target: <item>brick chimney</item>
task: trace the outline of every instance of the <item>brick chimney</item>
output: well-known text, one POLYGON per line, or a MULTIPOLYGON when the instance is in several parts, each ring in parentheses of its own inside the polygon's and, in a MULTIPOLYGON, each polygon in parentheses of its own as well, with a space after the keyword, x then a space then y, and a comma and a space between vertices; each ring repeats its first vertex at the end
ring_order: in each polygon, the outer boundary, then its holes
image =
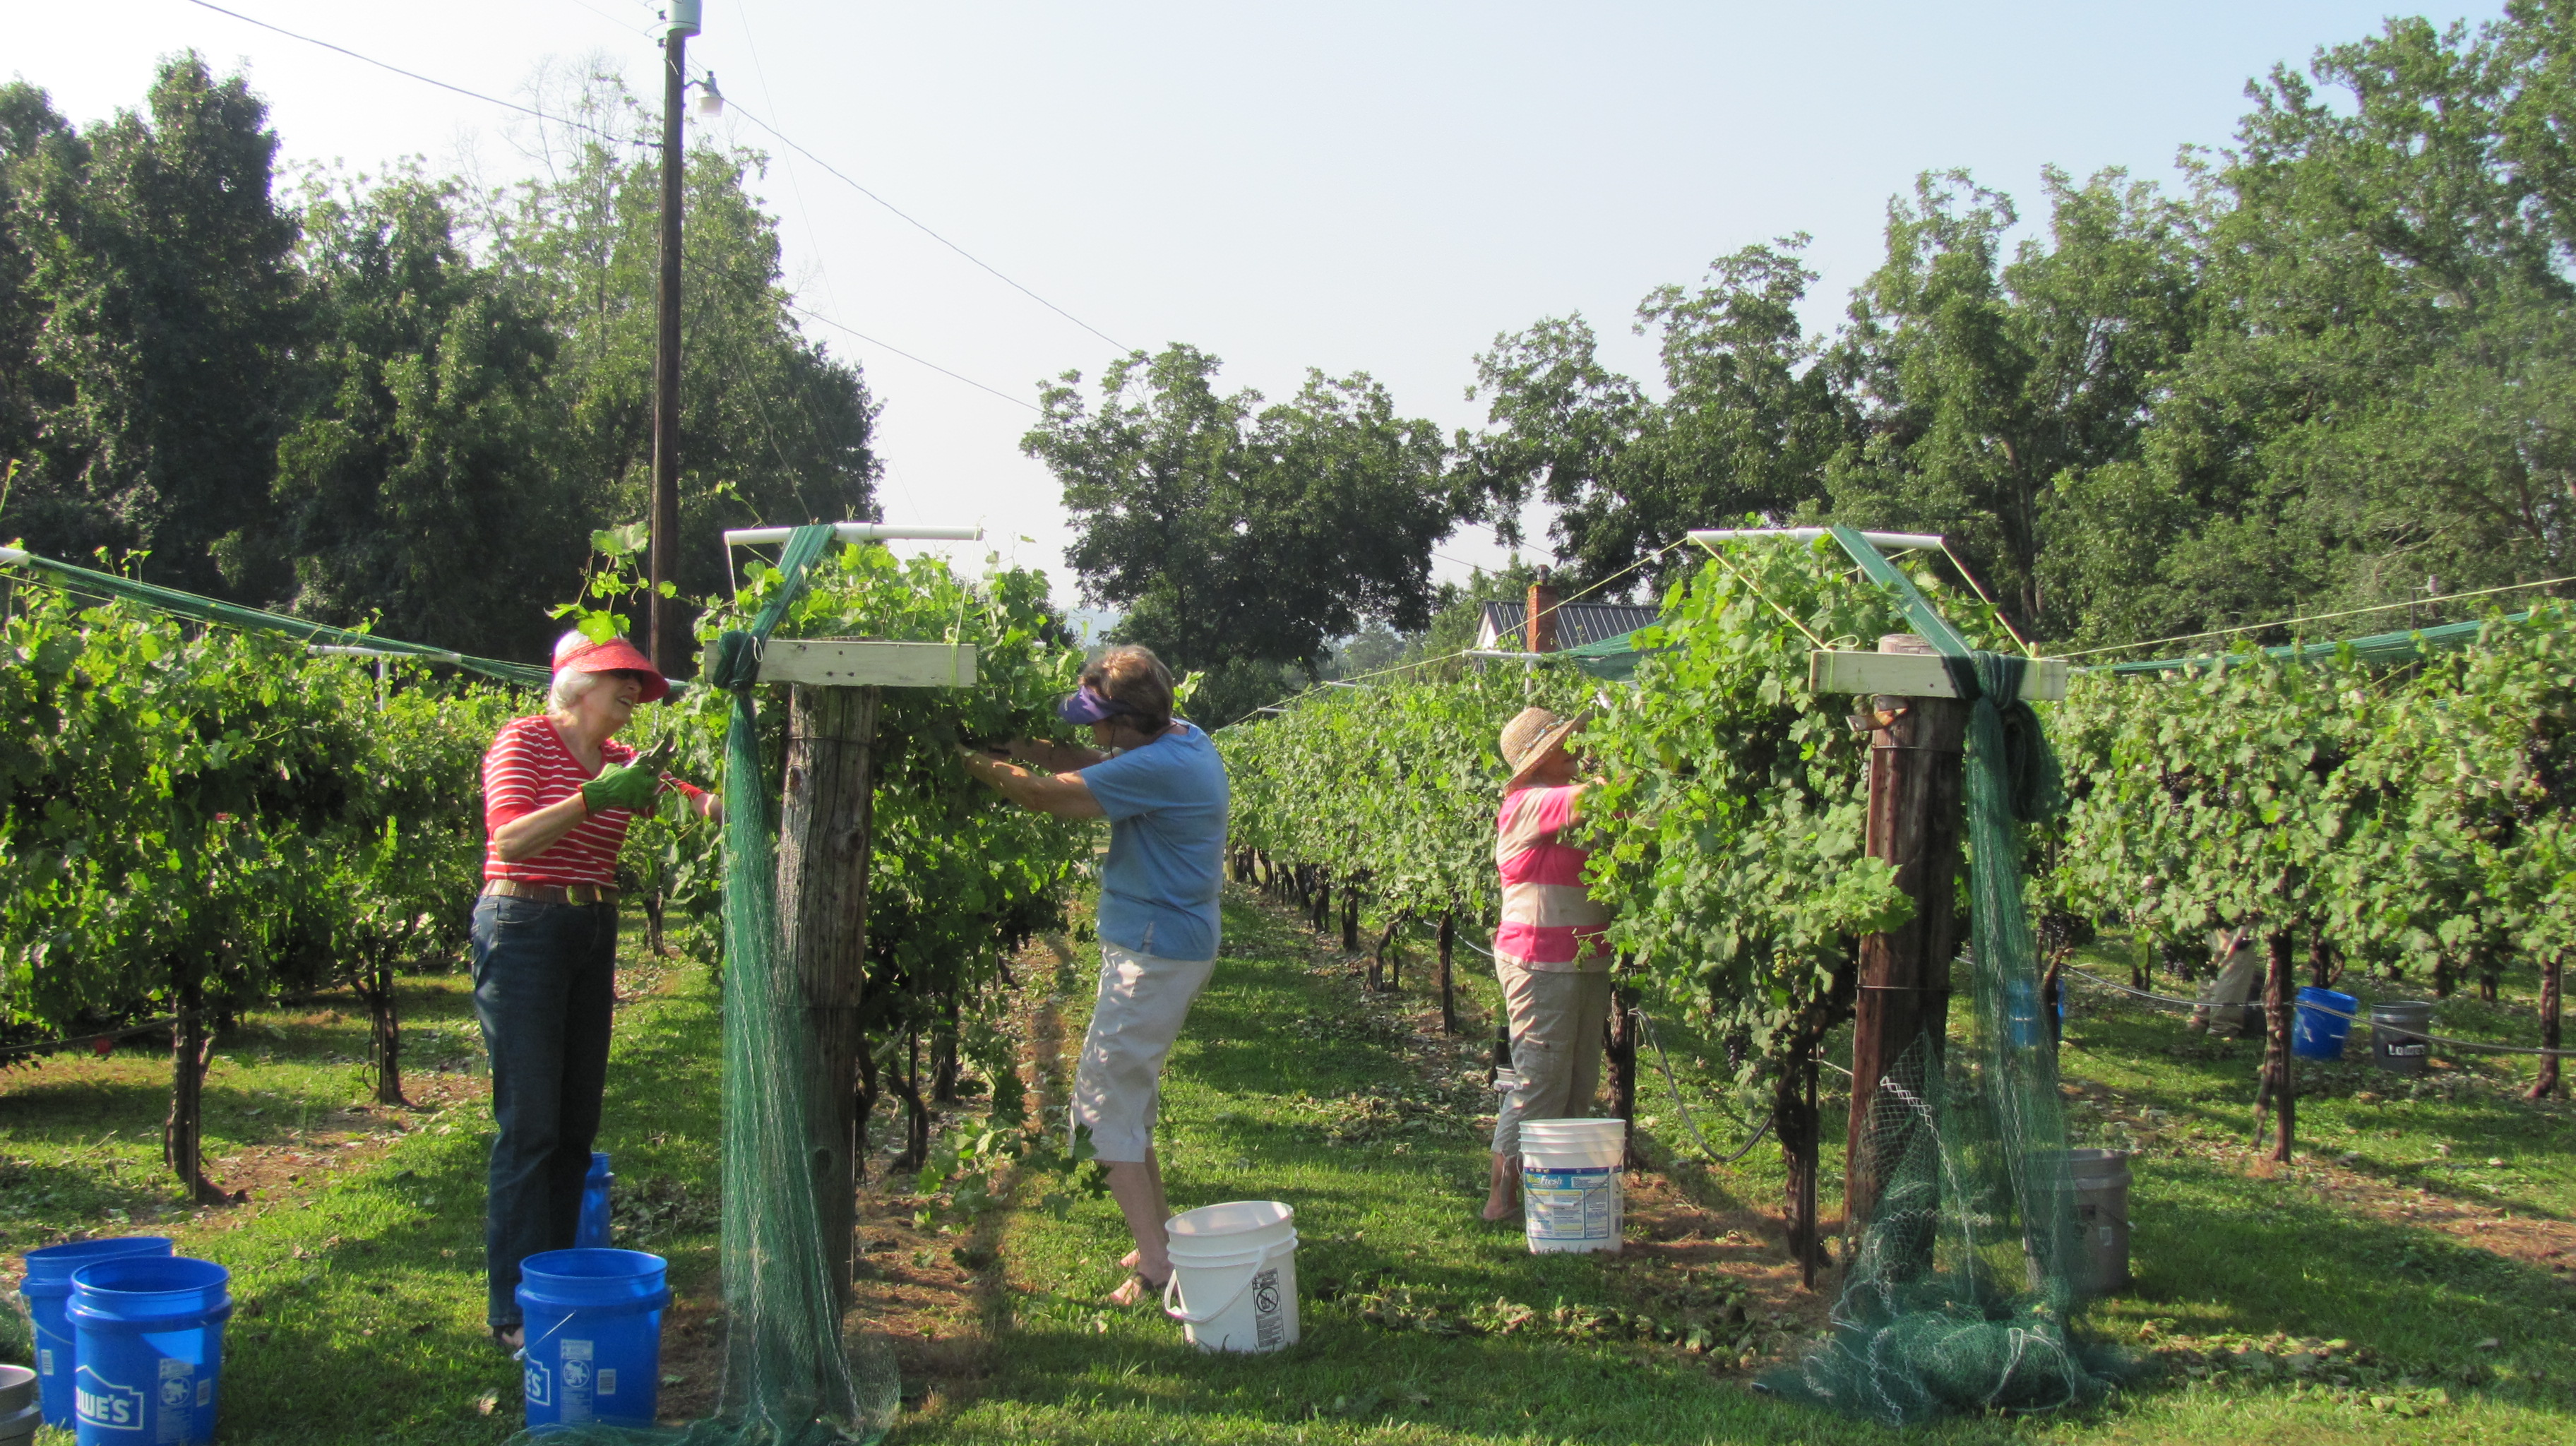
POLYGON ((1537 571, 1527 595, 1526 652, 1545 653, 1558 650, 1558 593, 1548 568, 1542 566, 1537 571))

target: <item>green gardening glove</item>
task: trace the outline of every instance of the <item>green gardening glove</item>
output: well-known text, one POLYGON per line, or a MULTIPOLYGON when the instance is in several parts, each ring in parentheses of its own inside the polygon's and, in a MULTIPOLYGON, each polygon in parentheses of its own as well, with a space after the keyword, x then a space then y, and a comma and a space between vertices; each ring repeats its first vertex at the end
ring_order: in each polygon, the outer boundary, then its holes
POLYGON ((623 809, 640 813, 651 813, 659 790, 663 770, 676 750, 676 739, 666 739, 630 764, 605 770, 597 777, 582 784, 580 789, 587 810, 594 813, 607 809, 623 809))

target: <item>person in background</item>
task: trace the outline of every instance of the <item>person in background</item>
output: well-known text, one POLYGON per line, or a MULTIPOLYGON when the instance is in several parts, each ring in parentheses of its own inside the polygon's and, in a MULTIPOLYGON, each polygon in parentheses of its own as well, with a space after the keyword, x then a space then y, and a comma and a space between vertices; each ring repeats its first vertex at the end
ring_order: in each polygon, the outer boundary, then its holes
POLYGON ((1500 751, 1512 773, 1497 818, 1496 861, 1501 880, 1501 918, 1492 947, 1509 1022, 1511 1063, 1518 1079, 1498 1112, 1493 1136, 1490 1189, 1481 1214, 1486 1221, 1506 1220, 1519 1208, 1519 1128, 1525 1119, 1565 1119, 1590 1106, 1597 1086, 1611 994, 1610 957, 1603 936, 1609 912, 1590 897, 1581 877, 1589 851, 1563 841, 1564 831, 1578 819, 1587 784, 1576 781, 1579 763, 1566 744, 1582 723, 1533 706, 1514 717, 1501 732, 1500 751))
POLYGON ((2187 1026, 2188 1032, 2207 1032, 2212 1038, 2233 1038, 2246 1031, 2252 1023, 2247 1007, 2261 981, 2265 962, 2253 946, 2253 929, 2242 926, 2212 931, 2210 939, 2215 975, 2199 996, 2187 1026))
POLYGON ((595 643, 576 631, 558 641, 547 711, 502 726, 482 763, 488 841, 482 891, 472 915, 473 1002, 492 1064, 492 1109, 498 1131, 490 1155, 487 1190, 487 1323, 504 1350, 518 1351, 524 1337, 515 1293, 524 1257, 573 1246, 583 1187, 600 1118, 608 1062, 617 935, 615 862, 631 819, 654 811, 659 794, 676 790, 701 817, 721 817, 717 798, 661 773, 669 745, 644 758, 613 738, 640 705, 666 697, 670 685, 638 650, 621 638, 595 643))
POLYGON ((967 770, 1017 804, 1055 817, 1110 820, 1110 848, 1101 868, 1097 928, 1103 954, 1097 998, 1074 1081, 1071 1115, 1076 1132, 1086 1130, 1136 1246, 1123 1262, 1132 1272, 1111 1299, 1122 1306, 1162 1294, 1171 1272, 1165 1224, 1170 1215, 1152 1137, 1161 1068, 1196 996, 1210 979, 1219 943, 1221 866, 1227 827, 1228 782, 1222 761, 1207 734, 1175 716, 1172 675, 1147 648, 1110 648, 1083 670, 1080 690, 1062 701, 1060 717, 1090 727, 1096 748, 1015 739, 1004 752, 1048 771, 1031 772, 974 749, 961 749, 967 770))

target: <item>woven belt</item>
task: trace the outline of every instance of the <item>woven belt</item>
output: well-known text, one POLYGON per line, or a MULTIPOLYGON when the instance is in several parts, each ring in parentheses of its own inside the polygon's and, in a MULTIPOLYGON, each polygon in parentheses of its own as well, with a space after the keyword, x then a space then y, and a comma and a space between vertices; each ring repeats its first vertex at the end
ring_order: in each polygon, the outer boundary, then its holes
POLYGON ((503 879, 485 881, 481 895, 517 898, 546 903, 579 905, 614 904, 618 898, 615 887, 595 885, 553 885, 535 884, 503 879))

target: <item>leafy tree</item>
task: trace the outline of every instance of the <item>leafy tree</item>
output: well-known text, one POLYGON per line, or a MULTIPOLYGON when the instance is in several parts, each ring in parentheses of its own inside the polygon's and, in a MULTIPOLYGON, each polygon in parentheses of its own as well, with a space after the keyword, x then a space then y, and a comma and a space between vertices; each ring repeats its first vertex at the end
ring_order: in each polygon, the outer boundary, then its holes
POLYGON ((1659 329, 1665 401, 1650 402, 1635 382, 1604 369, 1595 356, 1595 336, 1581 317, 1550 319, 1504 338, 1479 358, 1477 392, 1491 397, 1486 430, 1460 439, 1461 468, 1487 513, 1508 519, 1531 496, 1541 497, 1562 509, 1551 531, 1568 583, 1579 586, 1616 577, 1645 562, 1638 584, 1654 591, 1690 570, 1692 559, 1672 551, 1688 530, 1755 514, 1780 519, 1821 501, 1825 463, 1846 440, 1848 415, 1795 310, 1816 278, 1798 257, 1809 238, 1797 234, 1720 257, 1697 290, 1667 284, 1640 301, 1636 327, 1659 329))
MULTIPOLYGON (((718 534, 727 527, 873 518, 879 464, 870 442, 877 408, 857 367, 802 336, 782 274, 776 223, 749 189, 767 160, 758 152, 699 144, 688 153, 685 181, 679 584, 684 596, 720 596, 731 591, 718 534)), ((621 155, 592 133, 548 155, 548 177, 513 193, 487 197, 483 208, 506 280, 526 288, 557 338, 550 378, 564 476, 585 479, 581 531, 643 518, 649 502, 659 198, 659 162, 649 154, 621 155)), ((586 122, 607 131, 643 128, 636 104, 612 81, 596 80, 566 103, 586 122)), ((567 578, 580 561, 578 540, 559 561, 567 578)))
POLYGON ((1427 625, 1436 595, 1429 577, 1430 548, 1452 528, 1460 512, 1443 479, 1444 443, 1430 423, 1398 417, 1384 387, 1362 373, 1334 380, 1314 370, 1293 400, 1263 408, 1258 392, 1218 393, 1218 358, 1178 343, 1158 355, 1132 354, 1113 363, 1101 379, 1096 411, 1072 371, 1043 392, 1044 417, 1022 443, 1059 477, 1078 535, 1069 555, 1090 602, 1126 609, 1119 637, 1151 646, 1175 668, 1216 671, 1196 705, 1198 715, 1219 723, 1277 697, 1281 665, 1318 679, 1330 639, 1350 635, 1372 617, 1409 632, 1427 625))
POLYGON ((291 358, 304 321, 292 255, 296 225, 271 199, 276 140, 262 103, 239 76, 218 81, 195 53, 164 63, 142 113, 127 111, 73 139, 51 126, 38 98, 16 97, 12 132, 38 138, 10 167, 16 223, 35 264, 26 283, 44 313, 33 347, 42 438, 0 531, 25 532, 52 552, 76 555, 98 546, 147 549, 152 579, 192 590, 262 597, 274 588, 245 544, 269 526, 268 492, 291 358))
POLYGON ((2233 622, 2319 606, 2375 604, 2576 571, 2567 518, 2569 476, 2576 475, 2576 337, 2568 320, 2569 167, 2550 126, 2564 112, 2572 20, 2565 4, 2515 4, 2501 23, 2439 30, 2419 19, 2393 19, 2379 36, 2322 51, 2305 75, 2285 65, 2257 87, 2234 154, 2205 163, 2207 322, 2156 408, 2138 467, 2088 488, 2135 520, 2127 557, 2105 568, 2094 632, 2113 637, 2233 622))
POLYGON ((1834 458, 1829 481, 1833 514, 1844 523, 1942 532, 1978 568, 2023 630, 2049 636, 2068 631, 2077 614, 2054 601, 2043 560, 2095 548, 2086 505, 2059 500, 2067 483, 2134 455, 2160 373, 2190 344, 2197 274, 2190 217, 2153 186, 2108 169, 2081 187, 2053 167, 2043 173, 2052 211, 2049 242, 2025 241, 2007 262, 2002 239, 2018 218, 2010 197, 1977 185, 1964 172, 1926 173, 1911 198, 1890 204, 1886 261, 1853 295, 1850 322, 1832 359, 1865 427, 1834 458))
MULTIPOLYGON (((20 173, 35 171, 39 150, 77 149, 77 137, 42 90, 21 80, 0 87, 0 466, 33 458, 42 415, 38 395, 41 373, 34 354, 45 311, 33 286, 35 265, 34 242, 20 213, 20 173)), ((0 530, 19 517, 7 511, 7 496, 0 497, 0 530)))
POLYGON ((306 378, 316 396, 278 448, 276 554, 295 579, 294 611, 342 623, 375 615, 386 633, 489 656, 542 656, 553 628, 527 600, 569 593, 584 553, 585 520, 607 499, 585 497, 566 463, 565 427, 549 378, 558 343, 530 289, 469 257, 458 239, 454 186, 403 173, 369 190, 317 194, 304 211, 305 263, 319 323, 306 378))

